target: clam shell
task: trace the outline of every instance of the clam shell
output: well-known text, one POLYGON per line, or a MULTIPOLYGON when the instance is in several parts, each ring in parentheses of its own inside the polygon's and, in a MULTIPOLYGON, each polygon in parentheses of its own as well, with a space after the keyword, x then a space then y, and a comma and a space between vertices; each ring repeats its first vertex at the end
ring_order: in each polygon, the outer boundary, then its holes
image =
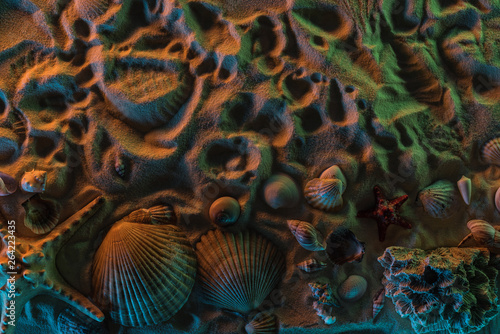
POLYGON ((493 226, 486 221, 476 219, 478 220, 470 220, 467 224, 467 226, 471 232, 473 237, 479 244, 488 246, 492 246, 496 243, 496 239, 497 232, 493 226))
POLYGON ((447 218, 457 211, 458 202, 455 187, 450 181, 444 180, 440 180, 420 191, 418 196, 426 212, 431 216, 435 218, 447 218))
POLYGON ((209 215, 212 222, 218 225, 225 226, 234 224, 238 219, 240 215, 240 206, 237 200, 231 197, 221 197, 212 203, 209 211, 209 215))
POLYGON ((366 291, 367 287, 367 282, 365 278, 361 276, 357 275, 351 275, 339 286, 337 291, 340 298, 345 301, 353 302, 361 299, 366 291))
POLYGON ((59 221, 60 215, 60 205, 52 201, 47 201, 35 196, 23 204, 26 213, 24 221, 25 226, 29 228, 34 234, 44 234, 49 232, 56 226, 59 221))
POLYGON ((326 251, 330 259, 334 264, 341 265, 351 262, 361 262, 365 252, 365 243, 358 240, 354 234, 348 229, 340 226, 329 235, 326 241, 326 251))
POLYGON ((245 327, 246 333, 251 334, 275 334, 279 333, 279 321, 276 315, 265 312, 261 312, 256 315, 251 322, 248 323, 245 327))
POLYGON ((128 222, 122 220, 113 225, 94 256, 92 281, 93 291, 93 299, 100 308, 110 313, 111 319, 122 325, 131 327, 152 325, 166 321, 174 315, 186 302, 194 284, 196 272, 196 258, 193 250, 185 235, 178 227, 171 225, 153 225, 128 222))
POLYGON ((296 220, 288 220, 288 225, 290 230, 297 240, 301 246, 307 250, 312 251, 320 251, 325 249, 323 243, 323 239, 320 233, 314 226, 307 222, 296 220))
POLYGON ((291 208, 295 207, 298 203, 300 199, 300 192, 294 180, 288 176, 283 174, 278 174, 270 177, 266 182, 264 186, 264 197, 267 204, 274 209, 285 208, 291 208))
POLYGON ((303 271, 310 273, 320 271, 326 268, 327 264, 323 262, 317 260, 313 258, 314 259, 309 259, 298 264, 297 265, 298 268, 303 271))
POLYGON ((497 137, 487 142, 482 148, 481 154, 482 158, 482 159, 485 163, 500 166, 500 137, 497 137))
POLYGON ((15 179, 9 175, 4 173, 0 172, 0 197, 9 195, 13 193, 17 190, 17 183, 15 179))
MULTIPOLYGON (((345 190, 347 183, 346 179, 342 171, 338 165, 333 165, 327 169, 321 174, 319 178, 322 179, 338 179, 342 181, 345 190)), ((343 190, 342 193, 344 192, 343 190)))
POLYGON ((500 212, 500 187, 496 191, 494 200, 496 209, 500 212))
POLYGON ((45 189, 47 176, 47 172, 36 170, 32 170, 34 171, 24 173, 21 182, 21 187, 25 192, 34 193, 42 193, 45 189))
POLYGON ((469 205, 470 203, 472 187, 470 179, 464 176, 461 177, 461 178, 457 183, 458 188, 463 199, 466 204, 469 205))
POLYGON ((175 214, 173 210, 172 206, 168 205, 159 205, 151 207, 148 209, 139 209, 134 211, 127 216, 121 219, 123 221, 133 222, 137 223, 148 224, 172 224, 176 222, 175 214))
POLYGON ((196 244, 196 252, 199 264, 198 269, 200 283, 205 303, 244 314, 258 308, 263 301, 279 283, 285 270, 285 264, 284 257, 270 241, 254 231, 247 230, 236 234, 224 233, 219 230, 210 231, 196 244))
POLYGON ((375 319, 380 312, 384 306, 385 298, 385 288, 381 288, 380 290, 375 293, 373 300, 373 311, 372 316, 373 314, 373 320, 375 320, 375 319))
POLYGON ((309 204, 315 208, 326 211, 333 211, 340 208, 343 203, 342 194, 345 188, 343 182, 339 179, 326 179, 316 178, 311 180, 307 183, 304 191, 305 197, 309 204))

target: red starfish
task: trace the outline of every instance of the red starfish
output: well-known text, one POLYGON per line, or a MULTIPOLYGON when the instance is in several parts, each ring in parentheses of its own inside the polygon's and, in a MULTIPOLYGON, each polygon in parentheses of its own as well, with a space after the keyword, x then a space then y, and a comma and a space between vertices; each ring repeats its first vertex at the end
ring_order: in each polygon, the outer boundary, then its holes
POLYGON ((404 195, 388 201, 383 194, 380 187, 376 185, 373 190, 376 197, 377 203, 375 209, 360 211, 357 215, 358 218, 370 218, 376 220, 378 227, 379 237, 379 241, 382 242, 385 240, 386 231, 389 225, 392 224, 398 225, 408 229, 412 227, 411 223, 399 215, 398 211, 402 204, 408 199, 408 195, 404 195))

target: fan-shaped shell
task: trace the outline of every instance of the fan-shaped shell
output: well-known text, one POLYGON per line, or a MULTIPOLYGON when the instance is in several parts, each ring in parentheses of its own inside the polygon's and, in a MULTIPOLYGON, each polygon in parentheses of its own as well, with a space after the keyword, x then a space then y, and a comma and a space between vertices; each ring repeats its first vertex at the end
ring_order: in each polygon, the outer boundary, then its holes
POLYGON ((175 214, 172 207, 168 205, 159 205, 151 207, 148 209, 139 209, 134 211, 127 216, 120 220, 131 222, 147 224, 171 224, 176 222, 175 214))
POLYGON ((209 213, 210 218, 212 222, 218 225, 225 226, 234 224, 238 219, 240 215, 240 206, 237 200, 231 197, 222 197, 213 202, 210 208, 209 213))
POLYGON ((483 146, 481 154, 482 154, 482 159, 485 163, 500 166, 500 137, 497 137, 489 141, 483 146))
POLYGON ((463 199, 466 204, 469 205, 470 203, 472 188, 471 180, 468 178, 464 176, 462 176, 460 180, 457 183, 458 188, 463 199))
POLYGON ((345 190, 347 183, 347 182, 345 177, 342 171, 338 165, 333 165, 327 169, 321 174, 319 178, 322 179, 337 179, 341 180, 345 190))
POLYGON ((196 272, 196 258, 193 250, 185 235, 178 227, 171 225, 152 225, 129 222, 123 220, 116 223, 107 234, 96 253, 93 263, 93 275, 92 280, 94 301, 105 311, 109 311, 111 319, 125 326, 145 326, 160 323, 167 320, 177 312, 186 302, 194 284, 196 272))
POLYGON ((426 212, 434 218, 448 218, 455 212, 458 204, 455 186, 450 181, 444 180, 440 180, 420 191, 419 198, 426 212))
POLYGON ((494 244, 498 244, 500 247, 500 236, 497 236, 498 233, 493 226, 486 221, 476 219, 478 220, 470 220, 467 224, 467 226, 471 232, 473 237, 479 244, 489 246, 494 246, 494 244))
POLYGON ((374 320, 380 312, 384 306, 385 300, 385 288, 381 288, 374 296, 373 301, 373 314, 372 312, 373 320, 374 320))
POLYGON ((28 201, 23 204, 26 213, 24 221, 25 226, 29 228, 33 232, 36 234, 44 234, 52 230, 56 226, 59 221, 60 215, 60 206, 56 202, 44 200, 36 196, 34 196, 28 201))
POLYGON ((367 282, 365 278, 361 276, 357 275, 351 275, 339 286, 338 290, 338 294, 341 299, 352 302, 359 300, 363 296, 366 291, 367 287, 367 282))
POLYGON ((352 231, 346 228, 339 227, 329 235, 326 241, 326 251, 331 261, 335 264, 340 265, 351 262, 360 262, 364 256, 365 250, 365 243, 358 240, 352 231))
POLYGON ((292 208, 297 205, 300 199, 300 192, 294 180, 288 176, 283 174, 278 174, 270 177, 266 182, 264 189, 264 194, 265 200, 268 205, 274 209, 285 208, 292 208))
POLYGON ((276 315, 265 312, 261 312, 256 315, 253 320, 246 325, 245 329, 248 334, 275 334, 279 333, 279 321, 276 315))
POLYGON ((332 211, 341 207, 343 203, 342 195, 345 189, 343 182, 339 179, 329 179, 315 178, 307 183, 304 191, 305 197, 309 204, 315 208, 326 211, 332 211))
POLYGON ((9 195, 13 193, 17 190, 17 183, 15 179, 9 175, 4 173, 0 172, 0 197, 9 195))
POLYGON ((24 173, 21 182, 21 187, 24 191, 32 193, 40 193, 44 191, 46 183, 47 176, 47 172, 43 171, 33 170, 34 171, 24 173))
POLYGON ((317 260, 313 258, 314 259, 309 259, 298 264, 297 265, 298 268, 303 271, 310 273, 322 270, 326 268, 327 264, 323 262, 317 260))
POLYGON ((257 308, 280 281, 285 269, 284 257, 270 241, 253 231, 246 231, 235 234, 229 233, 224 233, 219 230, 210 231, 196 244, 196 252, 199 264, 198 268, 199 278, 205 302, 223 308, 242 313, 247 313, 257 308))
POLYGON ((290 230, 297 240, 301 246, 307 250, 312 251, 320 251, 325 249, 323 243, 323 239, 320 233, 314 226, 307 222, 296 220, 288 220, 288 225, 290 230))

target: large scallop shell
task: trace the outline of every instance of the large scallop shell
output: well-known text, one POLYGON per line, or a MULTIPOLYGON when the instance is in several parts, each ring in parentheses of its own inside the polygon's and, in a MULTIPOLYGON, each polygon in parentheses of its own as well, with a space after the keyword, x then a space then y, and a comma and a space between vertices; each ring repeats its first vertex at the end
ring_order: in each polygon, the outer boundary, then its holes
POLYGON ((14 178, 7 174, 0 172, 0 197, 9 195, 13 193, 17 190, 17 183, 14 178))
POLYGON ((296 185, 295 181, 288 176, 283 174, 278 174, 270 177, 266 182, 264 189, 264 197, 267 204, 274 209, 285 208, 292 208, 296 206, 300 199, 300 192, 296 185))
POLYGON ((270 241, 253 231, 248 231, 237 233, 224 233, 219 230, 210 231, 196 244, 196 252, 199 264, 198 268, 199 278, 205 302, 222 308, 241 313, 247 313, 257 308, 281 280, 282 275, 285 270, 285 264, 284 257, 270 241))
POLYGON ((304 192, 306 199, 310 205, 317 209, 328 211, 333 211, 341 207, 343 203, 342 195, 345 189, 343 182, 339 179, 328 179, 316 178, 311 180, 306 184, 304 192))
POLYGON ((275 334, 279 333, 279 321, 276 315, 265 312, 261 312, 256 315, 245 327, 245 331, 249 334, 275 334))
POLYGON ((500 166, 500 137, 497 137, 489 141, 483 146, 481 154, 482 155, 482 159, 485 163, 492 164, 498 166, 500 166))
POLYGON ((361 276, 357 275, 350 275, 338 288, 338 293, 339 297, 345 301, 353 302, 359 300, 363 296, 366 291, 367 287, 367 282, 365 278, 361 276))
POLYGON ((297 240, 301 246, 307 250, 312 251, 320 251, 325 249, 323 243, 323 239, 320 233, 314 226, 307 222, 296 220, 288 220, 288 225, 290 230, 297 240))
POLYGON ((330 259, 334 264, 341 265, 351 262, 361 262, 365 252, 365 243, 358 240, 352 231, 343 227, 339 227, 329 235, 326 241, 326 251, 330 259))
POLYGON ((448 218, 455 212, 458 205, 456 189, 452 182, 445 180, 440 180, 420 191, 418 196, 426 212, 434 218, 448 218))
POLYGON ((169 319, 184 305, 190 294, 195 281, 196 269, 196 259, 195 254, 185 235, 178 227, 171 225, 153 225, 130 222, 122 220, 114 225, 108 233, 96 253, 93 263, 93 275, 92 280, 94 301, 105 311, 109 311, 112 319, 125 326, 146 326, 160 323, 169 319))
POLYGON ((23 204, 26 213, 24 221, 25 226, 27 227, 36 234, 44 234, 52 230, 56 226, 59 221, 60 215, 60 205, 52 201, 44 200, 37 196, 35 196, 23 204))
POLYGON ((222 197, 213 202, 210 208, 209 213, 210 218, 212 222, 218 225, 225 226, 234 224, 238 219, 240 215, 240 206, 237 200, 231 197, 225 196, 227 197, 222 197))
POLYGON ((176 222, 175 214, 172 207, 168 205, 159 205, 151 207, 147 209, 139 209, 132 212, 127 216, 120 220, 131 222, 147 224, 172 224, 176 222))

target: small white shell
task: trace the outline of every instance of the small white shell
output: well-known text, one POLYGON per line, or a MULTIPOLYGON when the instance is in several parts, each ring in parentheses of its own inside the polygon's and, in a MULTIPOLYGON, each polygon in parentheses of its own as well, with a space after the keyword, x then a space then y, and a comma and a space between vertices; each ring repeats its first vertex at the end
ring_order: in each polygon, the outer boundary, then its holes
POLYGON ((469 205, 470 203, 472 187, 470 179, 464 176, 461 177, 461 178, 457 183, 458 188, 463 199, 466 204, 469 205))
POLYGON ((420 191, 418 196, 426 212, 434 218, 447 218, 456 212, 457 198, 455 187, 450 181, 444 180, 440 180, 420 191))
POLYGON ((295 207, 298 203, 300 199, 300 193, 294 180, 288 176, 283 174, 277 174, 279 175, 274 175, 269 178, 264 186, 264 197, 267 204, 274 209, 285 208, 291 208, 295 207))
POLYGON ((21 187, 24 191, 32 193, 42 193, 45 189, 47 176, 47 172, 45 171, 33 170, 33 171, 25 173, 22 178, 21 183, 21 187))
POLYGON ((288 224, 289 228, 292 233, 296 238, 300 245, 307 250, 312 251, 318 251, 325 250, 322 237, 320 233, 314 226, 307 222, 296 220, 288 220, 288 224))
POLYGON ((341 207, 343 203, 342 195, 345 189, 343 182, 339 179, 328 179, 316 178, 311 180, 306 184, 304 192, 305 197, 309 204, 315 208, 326 211, 333 211, 341 207))
POLYGON ((497 137, 489 141, 483 146, 481 154, 482 155, 482 159, 485 163, 492 164, 498 166, 500 166, 500 137, 497 137))
POLYGON ((363 296, 366 291, 367 287, 367 282, 365 278, 358 275, 350 275, 338 288, 338 293, 339 297, 345 301, 353 302, 359 300, 363 296))

